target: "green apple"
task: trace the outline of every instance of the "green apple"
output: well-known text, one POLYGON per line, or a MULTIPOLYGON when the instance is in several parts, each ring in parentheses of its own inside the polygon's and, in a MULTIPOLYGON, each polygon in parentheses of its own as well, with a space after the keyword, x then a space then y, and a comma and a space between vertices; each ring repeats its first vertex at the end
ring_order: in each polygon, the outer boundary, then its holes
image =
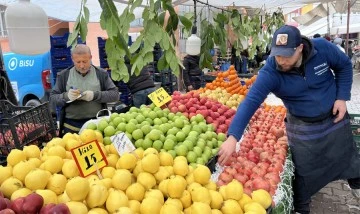
POLYGON ((202 149, 200 147, 196 146, 193 148, 193 150, 196 154, 199 158, 202 154, 202 149))
POLYGON ((164 143, 163 148, 167 151, 173 150, 175 145, 175 142, 171 139, 166 139, 164 143))
POLYGON ((193 151, 189 151, 186 157, 187 157, 188 163, 196 163, 197 158, 197 154, 193 151))
POLYGON ((163 145, 162 141, 158 140, 155 140, 152 145, 152 147, 156 149, 158 151, 160 151, 162 149, 163 145))
POLYGON ((186 157, 188 150, 188 148, 184 145, 180 144, 182 145, 177 146, 175 150, 177 155, 180 156, 184 156, 186 157))
POLYGON ((139 139, 134 142, 136 143, 134 143, 136 148, 138 148, 142 147, 142 146, 144 139, 139 139))

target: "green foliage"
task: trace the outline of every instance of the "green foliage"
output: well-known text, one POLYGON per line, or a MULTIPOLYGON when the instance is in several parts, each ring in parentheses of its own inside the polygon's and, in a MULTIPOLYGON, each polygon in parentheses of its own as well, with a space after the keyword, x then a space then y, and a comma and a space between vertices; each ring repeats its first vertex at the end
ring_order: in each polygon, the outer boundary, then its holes
MULTIPOLYGON (((155 45, 159 44, 164 53, 158 62, 158 69, 161 71, 166 69, 170 69, 178 76, 182 63, 176 54, 175 47, 177 42, 175 32, 180 24, 185 35, 189 35, 191 31, 194 15, 193 13, 179 15, 176 13, 171 0, 149 0, 142 13, 143 23, 143 29, 140 33, 140 35, 132 45, 128 47, 127 40, 131 22, 135 20, 134 9, 142 5, 143 0, 130 0, 123 12, 119 15, 113 0, 98 0, 102 9, 100 20, 100 25, 102 29, 106 30, 108 37, 105 47, 108 63, 111 70, 111 78, 117 81, 122 80, 127 82, 132 74, 138 75, 141 71, 148 63, 153 62, 153 50, 155 45), (130 60, 131 68, 129 72, 125 62, 125 56, 130 60), (165 15, 168 14, 168 18, 165 25, 165 15)), ((266 14, 263 25, 268 26, 265 30, 263 41, 258 36, 262 31, 261 27, 260 16, 256 15, 251 17, 241 15, 237 10, 233 10, 229 13, 219 13, 214 15, 214 19, 210 21, 206 20, 202 20, 200 30, 201 43, 200 68, 212 68, 212 57, 209 52, 216 45, 219 47, 222 55, 226 54, 228 39, 226 28, 230 27, 233 31, 235 35, 235 40, 232 44, 236 50, 237 57, 244 48, 242 43, 252 38, 252 45, 248 49, 251 59, 256 52, 256 45, 264 48, 271 38, 271 26, 278 27, 285 23, 281 10, 271 15, 266 14)), ((69 37, 67 45, 74 47, 77 43, 77 39, 80 34, 82 41, 86 41, 87 31, 87 25, 89 21, 89 11, 86 6, 86 0, 82 0, 80 11, 74 26, 73 32, 69 37)))
POLYGON ((73 32, 70 34, 68 39, 67 46, 70 46, 75 47, 77 43, 78 36, 80 35, 82 41, 86 41, 86 37, 88 30, 87 25, 89 21, 89 18, 90 14, 89 10, 85 5, 87 1, 88 0, 82 0, 81 3, 80 11, 76 21, 74 25, 73 32))
POLYGON ((201 31, 200 35, 201 41, 200 67, 203 68, 207 68, 212 69, 212 57, 209 51, 214 48, 214 44, 215 45, 219 46, 222 56, 226 54, 227 34, 225 27, 228 22, 228 15, 223 13, 219 13, 214 16, 213 23, 205 19, 201 21, 201 31))
MULTIPOLYGON (((141 5, 142 0, 130 0, 129 3, 122 13, 119 16, 113 0, 99 0, 102 11, 100 18, 100 25, 102 29, 106 30, 108 37, 105 47, 108 63, 111 70, 111 77, 115 80, 122 80, 127 82, 131 74, 139 75, 144 66, 153 61, 153 48, 157 42, 164 51, 164 55, 160 60, 158 64, 159 71, 170 68, 177 76, 180 72, 181 62, 176 55, 175 47, 176 43, 175 31, 176 31, 180 22, 188 32, 192 25, 191 21, 184 16, 177 15, 171 3, 171 0, 149 0, 149 4, 145 7, 142 15, 144 27, 136 41, 129 48, 127 42, 128 34, 130 27, 130 23, 135 20, 133 10, 141 5), (125 63, 125 57, 129 58, 131 66, 130 73, 125 63), (166 25, 164 20, 166 12, 170 15, 166 25)), ((76 38, 79 32, 84 42, 86 40, 87 30, 87 25, 89 18, 89 14, 88 10, 85 6, 87 0, 83 0, 81 11, 74 26, 74 30, 72 35, 68 41, 68 46, 76 44, 76 38)))

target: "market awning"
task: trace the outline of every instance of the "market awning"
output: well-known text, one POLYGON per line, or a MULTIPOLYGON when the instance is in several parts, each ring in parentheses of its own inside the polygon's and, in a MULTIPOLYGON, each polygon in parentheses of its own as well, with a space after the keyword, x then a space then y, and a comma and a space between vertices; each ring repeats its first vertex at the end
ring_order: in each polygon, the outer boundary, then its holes
POLYGON ((312 36, 317 33, 322 35, 327 33, 327 17, 324 17, 319 20, 308 26, 303 26, 305 25, 300 26, 299 29, 302 35, 307 36, 312 36))
POLYGON ((310 11, 300 16, 294 17, 293 19, 300 24, 303 25, 307 26, 311 24, 328 15, 328 12, 323 5, 324 4, 320 4, 310 11))
MULTIPOLYGON (((299 0, 295 1, 281 0, 270 0, 266 1, 262 0, 255 0, 251 1, 245 0, 221 0, 223 1, 215 0, 209 0, 207 1, 203 0, 203 2, 207 2, 208 4, 220 7, 246 7, 247 10, 255 9, 262 9, 268 12, 275 11, 279 8, 282 8, 284 13, 285 14, 301 7, 309 3, 326 2, 327 0, 318 1, 310 0, 299 0)), ((81 0, 31 0, 31 2, 36 4, 43 8, 49 17, 58 20, 71 22, 75 21, 79 13, 81 4, 81 0)), ((100 15, 102 10, 98 1, 99 0, 87 0, 86 6, 90 9, 90 22, 100 22, 100 15)), ((128 0, 113 0, 119 12, 122 12, 126 6, 128 0)), ((193 0, 172 0, 174 5, 193 5, 193 0)), ((12 3, 17 2, 17 0, 0 0, 0 5, 4 5, 6 6, 12 3)), ((143 8, 139 7, 134 13, 138 19, 141 15, 143 8)), ((147 5, 147 0, 143 0, 143 5, 147 5)), ((207 7, 199 3, 198 6, 200 7, 202 6, 207 7)))

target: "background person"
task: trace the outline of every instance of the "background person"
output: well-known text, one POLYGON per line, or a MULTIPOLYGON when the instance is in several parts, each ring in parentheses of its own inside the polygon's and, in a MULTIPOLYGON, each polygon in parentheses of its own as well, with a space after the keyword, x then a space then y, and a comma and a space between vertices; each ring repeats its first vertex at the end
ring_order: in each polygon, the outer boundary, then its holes
POLYGON ((315 34, 314 34, 313 38, 320 38, 321 36, 321 35, 317 33, 315 34))
POLYGON ((345 50, 342 46, 342 42, 343 42, 341 38, 337 37, 339 38, 335 38, 333 42, 344 54, 345 52, 345 50))
POLYGON ((271 47, 271 53, 265 65, 260 71, 256 81, 252 86, 245 99, 239 107, 228 131, 228 137, 219 150, 219 162, 223 165, 235 150, 236 144, 242 136, 244 130, 252 116, 267 96, 271 92, 281 99, 287 109, 287 113, 285 122, 288 140, 295 168, 295 178, 293 183, 294 197, 294 208, 297 213, 308 214, 310 209, 311 196, 332 181, 342 179, 347 179, 354 196, 360 197, 360 154, 358 154, 352 134, 349 117, 346 106, 346 101, 350 99, 353 72, 350 59, 332 44, 323 39, 310 40, 301 36, 300 32, 296 27, 285 25, 278 29, 274 34, 271 47))
POLYGON ((89 120, 95 118, 99 110, 106 108, 106 103, 114 102, 119 100, 119 94, 118 89, 114 84, 107 72, 92 65, 91 62, 92 55, 89 47, 83 44, 78 44, 72 51, 71 55, 74 66, 59 72, 57 75, 56 83, 50 94, 50 101, 61 107, 60 126, 60 136, 68 132, 78 132, 84 123, 89 120), (84 95, 81 98, 77 99, 80 93, 84 95), (66 103, 71 100, 73 102, 66 103))
MULTIPOLYGON (((151 65, 146 65, 142 70, 139 75, 135 75, 135 74, 131 75, 129 80, 127 84, 131 92, 133 99, 133 105, 138 108, 142 105, 148 105, 152 103, 150 99, 149 100, 148 95, 156 90, 154 82, 152 77, 151 74, 155 72, 153 66, 151 65)), ((131 68, 130 64, 127 64, 129 71, 129 75, 131 71, 131 68)))
POLYGON ((186 55, 184 58, 183 63, 184 67, 183 72, 183 78, 186 89, 188 91, 199 89, 201 87, 202 79, 203 79, 202 75, 203 75, 199 65, 200 57, 199 55, 186 55))

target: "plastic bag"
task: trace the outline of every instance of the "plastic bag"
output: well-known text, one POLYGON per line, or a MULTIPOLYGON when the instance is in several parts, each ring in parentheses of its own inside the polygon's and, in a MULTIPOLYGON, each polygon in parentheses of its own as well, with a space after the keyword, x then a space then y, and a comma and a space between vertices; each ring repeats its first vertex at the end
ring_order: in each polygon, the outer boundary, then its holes
POLYGON ((111 111, 107 109, 103 109, 99 111, 96 116, 96 119, 92 119, 88 121, 85 123, 84 124, 81 128, 79 132, 79 134, 87 127, 89 123, 95 123, 97 126, 98 124, 102 119, 106 119, 108 120, 110 119, 111 111), (107 112, 109 114, 106 116, 98 116, 103 112, 107 112))

